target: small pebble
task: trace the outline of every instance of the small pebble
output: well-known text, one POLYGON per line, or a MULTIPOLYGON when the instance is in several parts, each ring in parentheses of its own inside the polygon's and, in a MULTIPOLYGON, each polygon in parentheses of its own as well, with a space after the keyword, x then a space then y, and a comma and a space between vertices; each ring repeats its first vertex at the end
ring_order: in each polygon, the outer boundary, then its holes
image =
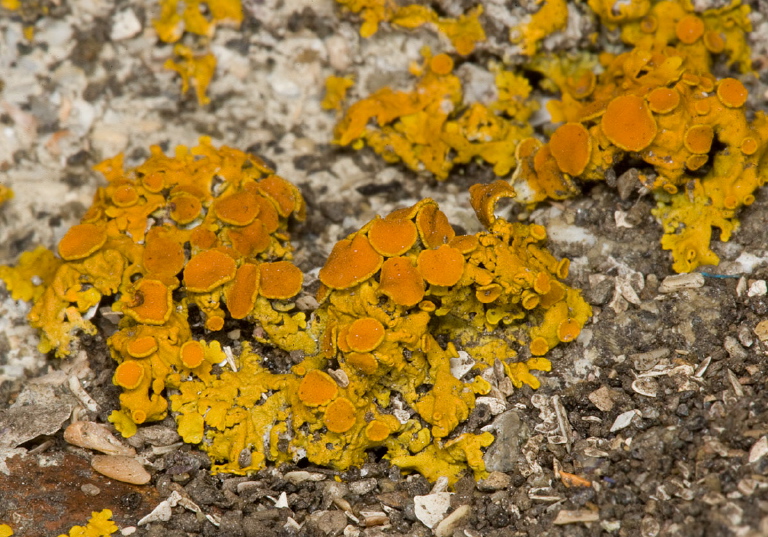
POLYGON ((763 457, 768 453, 768 437, 763 436, 751 447, 748 458, 748 463, 753 463, 759 460, 763 457))
POLYGON ((471 513, 471 507, 465 504, 460 506, 440 522, 434 530, 436 537, 449 537, 453 535, 456 528, 466 520, 471 513))
POLYGON ((96 496, 100 494, 100 489, 96 486, 88 483, 81 486, 81 491, 84 493, 89 496, 96 496))
POLYGON ((422 496, 417 495, 414 498, 415 517, 426 526, 432 528, 436 527, 443 519, 445 514, 450 507, 450 500, 453 493, 445 492, 431 494, 422 496))
POLYGON ((750 297, 765 296, 768 292, 768 286, 765 280, 756 280, 756 281, 751 282, 746 296, 750 297))
POLYGON ((552 523, 555 525, 563 525, 577 523, 595 522, 599 521, 599 512, 590 510, 560 510, 552 523))
POLYGON ((133 10, 129 8, 123 11, 117 12, 113 19, 113 23, 110 34, 110 39, 113 41, 118 41, 132 38, 142 31, 142 26, 133 10))
POLYGON ((618 431, 625 428, 629 426, 636 415, 640 415, 637 410, 631 410, 617 416, 617 417, 610 429, 611 433, 618 431))
POLYGON ((608 412, 612 410, 614 403, 611 389, 603 385, 602 387, 592 392, 588 395, 588 399, 600 410, 604 412, 608 412))
POLYGON ((131 457, 115 455, 95 455, 91 461, 91 465, 94 470, 103 475, 122 482, 138 485, 144 485, 150 481, 151 476, 137 459, 131 457))
POLYGON ((362 496, 374 490, 377 486, 377 480, 374 478, 370 478, 350 483, 349 488, 352 493, 362 496))
POLYGON ((685 289, 691 289, 703 287, 705 283, 704 276, 699 273, 685 273, 666 277, 662 282, 658 290, 662 294, 670 293, 685 289))
POLYGON ((306 481, 316 482, 325 480, 326 476, 323 474, 310 472, 302 470, 287 472, 284 476, 285 480, 295 485, 297 485, 306 481))
POLYGON ((490 473, 486 479, 480 480, 477 484, 477 488, 482 492, 493 492, 505 489, 511 485, 512 479, 508 474, 496 471, 490 473))

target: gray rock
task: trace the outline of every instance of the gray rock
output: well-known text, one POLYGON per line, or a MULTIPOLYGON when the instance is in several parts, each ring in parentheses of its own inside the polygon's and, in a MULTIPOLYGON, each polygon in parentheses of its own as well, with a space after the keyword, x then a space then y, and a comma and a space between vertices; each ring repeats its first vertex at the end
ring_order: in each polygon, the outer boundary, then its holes
POLYGON ((343 512, 336 510, 324 510, 322 511, 316 511, 308 516, 307 523, 315 528, 325 535, 331 537, 340 536, 347 524, 347 517, 343 512))
POLYGON ((477 489, 483 492, 492 492, 505 489, 511 485, 512 480, 510 476, 504 473, 493 470, 487 478, 482 480, 477 483, 477 489))
POLYGON ((376 488, 377 484, 377 480, 374 478, 367 479, 356 481, 350 484, 349 488, 352 493, 362 496, 372 491, 376 488))
POLYGON ((14 448, 41 435, 51 435, 59 431, 65 421, 70 417, 75 401, 65 390, 62 386, 54 386, 43 384, 30 384, 21 393, 14 404, 6 410, 0 411, 0 447, 14 448))
POLYGON ((219 529, 220 535, 225 535, 229 537, 244 537, 243 522, 243 515, 241 511, 234 510, 225 512, 221 516, 219 529))
POLYGON ((521 420, 517 410, 510 410, 499 415, 487 428, 493 432, 496 438, 485 454, 484 458, 486 469, 491 472, 510 472, 516 467, 521 457, 521 446, 527 439, 530 433, 529 429, 521 420))

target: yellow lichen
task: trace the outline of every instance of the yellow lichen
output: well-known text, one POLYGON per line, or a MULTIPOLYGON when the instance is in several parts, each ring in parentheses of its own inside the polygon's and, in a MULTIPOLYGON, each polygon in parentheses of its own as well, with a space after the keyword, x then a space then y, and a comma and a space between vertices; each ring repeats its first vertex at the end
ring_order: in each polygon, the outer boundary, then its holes
POLYGON ((360 35, 365 38, 370 37, 378 31, 379 24, 383 22, 408 29, 414 29, 426 25, 434 26, 438 32, 446 36, 452 43, 458 54, 467 55, 473 52, 477 43, 485 41, 486 37, 484 29, 480 23, 479 18, 483 11, 482 5, 478 5, 457 18, 440 17, 434 10, 427 6, 415 4, 399 6, 395 0, 337 0, 337 3, 350 12, 360 14, 363 21, 360 30, 360 35))
MULTIPOLYGON (((342 470, 364 462, 367 448, 386 447, 388 460, 404 469, 420 471, 431 480, 444 475, 453 483, 468 468, 479 478, 486 475, 481 451, 494 440, 490 433, 454 435, 474 407, 476 395, 487 394, 492 387, 482 378, 456 379, 449 366, 461 347, 477 361, 480 371, 499 363, 515 386, 540 384, 533 371, 548 371, 551 363, 545 358, 515 359, 526 342, 544 341, 540 354, 577 336, 591 310, 577 292, 558 281, 567 275, 567 262, 555 258, 539 245, 547 236, 541 226, 510 223, 494 217, 487 232, 457 238, 446 218, 432 200, 423 200, 412 207, 398 210, 383 219, 379 217, 336 245, 321 272, 320 306, 314 316, 319 344, 317 351, 304 353, 302 361, 285 370, 267 369, 250 345, 245 343, 232 368, 201 373, 190 379, 181 379, 170 402, 185 441, 199 443, 216 462, 214 471, 244 474, 262 467, 268 461, 279 463, 305 456, 310 462, 342 470), (395 399, 415 412, 405 423, 397 419, 389 406, 395 399), (395 231, 393 248, 373 238, 391 225, 395 231), (537 302, 525 310, 520 303, 527 294, 537 295, 537 302), (450 342, 442 347, 435 338, 444 337, 450 342), (373 243, 386 252, 387 259, 373 248, 373 243)), ((498 184, 472 188, 478 214, 493 214, 493 204, 512 193, 498 184)), ((295 338, 310 327, 297 325, 295 338)))
POLYGON ((0 280, 4 281, 7 289, 11 294, 12 299, 17 300, 31 301, 36 300, 42 295, 46 287, 50 285, 61 262, 53 252, 39 245, 35 250, 22 253, 15 267, 5 266, 0 266, 0 280))
POLYGON ((160 0, 160 15, 152 22, 160 40, 167 43, 175 43, 173 52, 176 59, 167 59, 163 67, 177 72, 182 77, 182 93, 186 93, 190 87, 194 87, 199 105, 204 105, 210 102, 206 92, 216 68, 216 58, 209 50, 209 39, 213 37, 217 25, 227 24, 239 27, 243 19, 241 0, 160 0), (200 36, 202 52, 195 53, 187 44, 177 43, 186 32, 200 36))
POLYGON ((335 143, 360 148, 367 144, 389 162, 402 162, 414 171, 427 171, 444 181, 455 165, 481 160, 494 165, 496 175, 506 175, 515 165, 515 148, 518 141, 532 134, 532 129, 526 122, 538 106, 529 98, 531 87, 521 76, 494 66, 499 99, 489 105, 474 103, 464 106, 460 79, 452 73, 453 61, 447 54, 433 55, 425 48, 423 67, 418 71, 421 75, 413 92, 394 91, 386 87, 349 107, 335 129, 335 143), (376 120, 376 127, 369 125, 370 120, 376 120))
POLYGON ((720 53, 728 56, 728 64, 737 63, 743 71, 748 69, 749 55, 744 32, 749 30, 748 9, 737 0, 725 7, 694 13, 691 4, 682 0, 642 1, 618 4, 596 0, 588 2, 606 26, 620 29, 623 42, 635 47, 631 51, 600 56, 603 72, 596 77, 585 76, 583 62, 534 60, 535 66, 563 95, 547 104, 555 122, 568 122, 556 130, 547 144, 531 137, 517 145, 518 166, 511 180, 521 202, 534 204, 547 198, 562 199, 579 193, 578 182, 604 180, 607 171, 629 157, 643 162, 638 165, 642 186, 652 191, 658 203, 654 213, 664 228, 663 247, 672 251, 674 271, 687 272, 705 264, 715 264, 720 260, 709 247, 713 226, 721 229, 720 239, 726 241, 737 224, 735 217, 738 208, 753 203, 755 190, 764 184, 767 171, 764 156, 768 150, 768 121, 761 110, 753 115, 745 109, 749 94, 742 81, 735 78, 718 79, 709 71, 720 53), (574 92, 570 80, 594 79, 582 85, 590 90, 574 92), (580 136, 566 136, 565 129, 579 132, 580 136))
POLYGON ((529 56, 535 54, 541 41, 550 34, 565 29, 568 19, 568 5, 566 0, 539 0, 535 3, 540 5, 539 9, 530 17, 530 21, 512 30, 510 37, 511 41, 520 45, 522 54, 529 56))
POLYGON ((217 24, 228 24, 239 26, 243 18, 241 0, 159 0, 161 11, 159 17, 153 21, 153 25, 161 40, 168 43, 173 43, 179 40, 185 31, 207 37, 212 37, 217 24))
POLYGON ((119 529, 117 525, 111 520, 112 516, 112 512, 107 508, 99 512, 92 512, 86 526, 73 526, 68 533, 59 535, 59 537, 108 537, 116 533, 119 529))
POLYGON ((316 347, 310 336, 292 337, 306 326, 303 313, 285 301, 300 292, 303 276, 288 260, 292 251, 286 231, 288 217, 304 217, 304 202, 296 187, 276 175, 259 159, 228 147, 214 148, 206 138, 195 148, 177 147, 176 157, 167 157, 155 146, 149 159, 134 169, 124 171, 121 155, 96 166, 108 179, 107 187, 100 188, 82 222, 68 231, 59 244, 60 260, 43 248, 22 256, 18 268, 3 267, 0 271, 14 297, 35 300, 29 317, 32 325, 42 330, 40 350, 63 356, 70 352, 70 343, 78 330, 95 334, 95 327, 88 319, 104 297, 114 297, 112 309, 123 314, 116 334, 109 339, 111 353, 119 364, 113 380, 126 391, 120 397, 122 408, 110 418, 122 433, 130 436, 136 424, 164 418, 168 404, 162 394, 167 386, 177 386, 182 370, 205 376, 211 364, 225 360, 211 345, 205 347, 205 362, 198 343, 192 341, 189 320, 190 308, 199 312, 208 331, 220 331, 228 320, 249 319, 260 323, 275 344, 308 351, 316 347), (180 199, 194 200, 185 214, 180 199))
POLYGON ((329 76, 325 82, 325 95, 321 103, 321 108, 328 110, 341 110, 343 101, 345 100, 348 89, 354 85, 354 79, 349 76, 345 77, 333 76, 329 76))
POLYGON ((190 88, 194 88, 196 97, 200 105, 208 104, 210 100, 206 93, 215 71, 217 62, 216 58, 212 53, 196 54, 187 46, 182 44, 176 44, 173 49, 176 59, 168 59, 164 64, 165 68, 175 71, 180 75, 182 83, 181 94, 186 93, 190 88))
POLYGON ((10 200, 14 197, 14 193, 12 189, 4 185, 0 184, 0 207, 5 203, 10 200))

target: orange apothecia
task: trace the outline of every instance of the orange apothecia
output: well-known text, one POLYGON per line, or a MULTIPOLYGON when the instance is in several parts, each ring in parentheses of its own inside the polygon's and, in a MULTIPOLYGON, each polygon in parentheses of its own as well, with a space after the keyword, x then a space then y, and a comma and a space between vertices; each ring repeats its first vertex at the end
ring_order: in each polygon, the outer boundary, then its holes
POLYGON ((763 112, 749 113, 745 108, 749 93, 741 80, 729 77, 718 80, 711 73, 713 63, 722 57, 745 72, 750 70, 749 48, 744 37, 751 28, 748 16, 749 8, 737 0, 724 7, 694 13, 692 4, 679 0, 632 2, 616 7, 614 2, 592 0, 588 2, 608 29, 619 28, 622 41, 635 48, 618 54, 601 54, 602 73, 594 78, 591 65, 543 58, 534 60, 534 65, 563 95, 547 104, 554 122, 561 123, 547 143, 531 138, 520 142, 517 147, 518 166, 510 183, 520 194, 518 200, 532 205, 548 198, 562 199, 578 195, 580 181, 603 181, 608 171, 622 162, 634 162, 642 186, 652 191, 658 204, 653 213, 663 226, 662 247, 672 251, 673 269, 685 273, 702 265, 718 263, 719 259, 710 247, 713 226, 720 229, 720 239, 726 242, 737 225, 736 210, 752 202, 755 190, 764 184, 768 173, 768 120, 763 112), (595 84, 582 84, 588 91, 575 91, 572 81, 593 79, 595 84))
MULTIPOLYGON (((750 31, 749 7, 736 0, 722 7, 696 11, 686 0, 649 0, 621 3, 602 0, 588 0, 606 30, 617 30, 623 42, 633 49, 620 53, 602 53, 599 57, 601 75, 595 75, 598 62, 585 54, 569 59, 535 53, 541 41, 551 33, 565 29, 568 21, 568 4, 562 0, 532 3, 530 20, 509 33, 522 54, 530 57, 528 68, 542 73, 546 79, 538 85, 544 90, 559 90, 562 96, 547 103, 555 128, 549 140, 542 142, 525 123, 537 105, 528 99, 530 86, 525 78, 492 65, 496 78, 498 100, 490 103, 469 102, 454 71, 457 58, 425 51, 423 66, 410 69, 419 78, 412 93, 383 88, 348 107, 335 130, 335 142, 359 149, 367 145, 389 162, 401 162, 418 173, 428 172, 443 181, 456 165, 472 161, 489 163, 499 177, 512 173, 510 182, 520 193, 518 201, 531 205, 547 199, 564 199, 580 194, 580 182, 604 180, 609 171, 627 162, 637 166, 642 187, 652 191, 658 202, 654 214, 664 227, 663 247, 672 251, 673 269, 681 273, 719 260, 709 246, 713 227, 721 229, 721 240, 728 240, 737 223, 736 212, 754 199, 754 191, 764 184, 768 130, 763 112, 752 115, 745 109, 749 93, 741 80, 729 77, 719 80, 712 74, 714 62, 721 61, 746 73, 752 68, 746 33, 750 31)), ((371 5, 343 3, 369 20, 393 20, 395 11, 413 9, 412 16, 423 16, 429 9, 375 1, 371 5)))
MULTIPOLYGON (((446 475, 452 483, 468 468, 479 478, 485 475, 481 451, 494 440, 490 433, 455 435, 456 428, 469 417, 477 395, 489 393, 490 385, 476 372, 498 366, 516 386, 540 384, 533 371, 548 371, 552 365, 543 355, 558 345, 576 338, 591 312, 579 293, 559 281, 567 276, 568 260, 557 260, 541 246, 547 232, 540 226, 506 222, 493 216, 497 201, 515 194, 506 182, 499 181, 471 189, 472 206, 489 231, 459 237, 435 202, 428 199, 373 220, 336 244, 319 274, 321 286, 312 325, 296 328, 295 338, 310 331, 318 340, 317 350, 303 353, 300 361, 283 370, 268 369, 250 345, 244 342, 241 353, 232 357, 236 366, 215 372, 209 368, 191 378, 181 378, 171 401, 184 440, 201 444, 216 463, 213 470, 243 474, 260 468, 269 461, 284 462, 300 457, 341 470, 364 463, 369 448, 385 447, 389 461, 404 469, 422 472, 430 481, 446 475), (462 349, 477 363, 471 378, 459 379, 451 374, 450 363, 462 349), (412 409, 411 417, 403 422, 395 416, 392 404, 412 409)), ((263 262, 264 272, 248 276, 245 297, 263 286, 271 265, 263 262)), ((206 363, 225 359, 222 350, 205 343, 206 363)), ((256 272, 242 264, 232 284, 238 287, 239 271, 256 272)), ((287 348, 273 338, 270 343, 287 348)))
POLYGON ((491 433, 454 433, 474 408, 476 395, 487 394, 492 387, 478 372, 495 366, 516 386, 540 384, 533 371, 548 371, 552 364, 543 356, 556 345, 576 339, 591 311, 578 292, 559 281, 567 275, 568 260, 557 260, 542 245, 547 233, 541 226, 506 222, 493 214, 497 203, 516 194, 504 181, 471 187, 471 204, 488 231, 459 237, 436 203, 429 199, 375 219, 335 245, 319 274, 318 307, 311 319, 292 302, 302 289, 304 274, 291 263, 286 219, 304 217, 303 201, 297 189, 252 156, 225 147, 216 149, 204 138, 196 149, 179 148, 172 159, 155 148, 147 163, 124 171, 119 157, 98 165, 110 182, 98 194, 83 223, 70 230, 58 248, 63 258, 34 304, 30 319, 42 332, 42 348, 65 356, 77 331, 95 331, 83 314, 110 298, 112 310, 123 316, 107 345, 117 364, 112 381, 121 388, 120 407, 109 418, 126 437, 141 424, 162 419, 172 410, 183 440, 200 445, 215 462, 213 470, 247 474, 272 461, 279 463, 300 457, 341 470, 363 463, 369 448, 386 447, 388 460, 404 469, 420 471, 431 480, 445 475, 453 483, 467 468, 483 478, 482 449, 494 441, 491 433), (227 328, 246 329, 254 323, 256 340, 297 357, 288 366, 266 366, 249 341, 241 341, 238 349, 221 346, 214 333, 227 328), (454 378, 450 365, 461 349, 477 363, 471 378, 454 378), (180 225, 176 200, 185 196, 199 201, 192 223, 180 225), (412 416, 402 422, 393 409, 406 404, 412 416), (128 183, 137 196, 128 204, 128 183))
MULTIPOLYGON (((114 297, 111 308, 122 315, 118 331, 108 342, 118 366, 114 381, 126 390, 121 397, 122 409, 110 417, 122 433, 132 435, 137 423, 164 418, 168 405, 162 394, 167 385, 178 385, 180 372, 190 369, 203 376, 217 358, 216 350, 192 340, 188 314, 193 310, 198 311, 208 331, 219 331, 229 322, 260 319, 268 338, 284 339, 305 323, 304 315, 287 302, 301 291, 302 272, 290 262, 291 248, 286 231, 289 218, 303 219, 305 205, 297 188, 278 176, 257 157, 226 147, 215 149, 205 137, 197 148, 178 147, 175 157, 167 157, 155 146, 148 161, 131 170, 123 170, 121 154, 95 167, 106 175, 109 184, 96 193, 94 203, 80 223, 68 231, 57 246, 62 260, 33 305, 30 320, 42 333, 40 349, 65 356, 77 331, 95 333, 95 328, 84 314, 107 297, 114 297), (272 309, 273 300, 282 300, 279 309, 272 309)), ((307 351, 315 347, 307 334, 291 341, 307 351)))

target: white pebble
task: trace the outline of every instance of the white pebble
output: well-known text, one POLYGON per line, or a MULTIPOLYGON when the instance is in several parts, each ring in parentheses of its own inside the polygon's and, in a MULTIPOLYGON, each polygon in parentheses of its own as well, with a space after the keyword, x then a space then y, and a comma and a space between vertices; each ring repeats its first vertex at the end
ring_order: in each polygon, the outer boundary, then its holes
POLYGON ((438 493, 414 497, 414 511, 416 516, 423 524, 431 529, 441 522, 444 518, 446 513, 450 507, 450 500, 453 493, 443 492, 438 493))
POLYGON ((622 413, 616 419, 611 427, 610 432, 615 432, 625 428, 629 426, 636 415, 639 415, 639 411, 635 409, 622 413))
POLYGON ((748 460, 749 463, 754 463, 760 459, 768 453, 768 437, 763 436, 754 444, 750 450, 748 460))
POLYGON ((111 41, 118 41, 128 39, 134 37, 142 30, 142 25, 131 8, 115 13, 110 34, 111 41))
POLYGON ((747 293, 747 297, 765 296, 768 292, 768 286, 765 280, 757 280, 752 282, 747 293))
POLYGON ((685 273, 666 277, 662 282, 658 290, 661 293, 670 293, 685 289, 691 289, 703 287, 705 282, 703 274, 697 273, 685 273))

